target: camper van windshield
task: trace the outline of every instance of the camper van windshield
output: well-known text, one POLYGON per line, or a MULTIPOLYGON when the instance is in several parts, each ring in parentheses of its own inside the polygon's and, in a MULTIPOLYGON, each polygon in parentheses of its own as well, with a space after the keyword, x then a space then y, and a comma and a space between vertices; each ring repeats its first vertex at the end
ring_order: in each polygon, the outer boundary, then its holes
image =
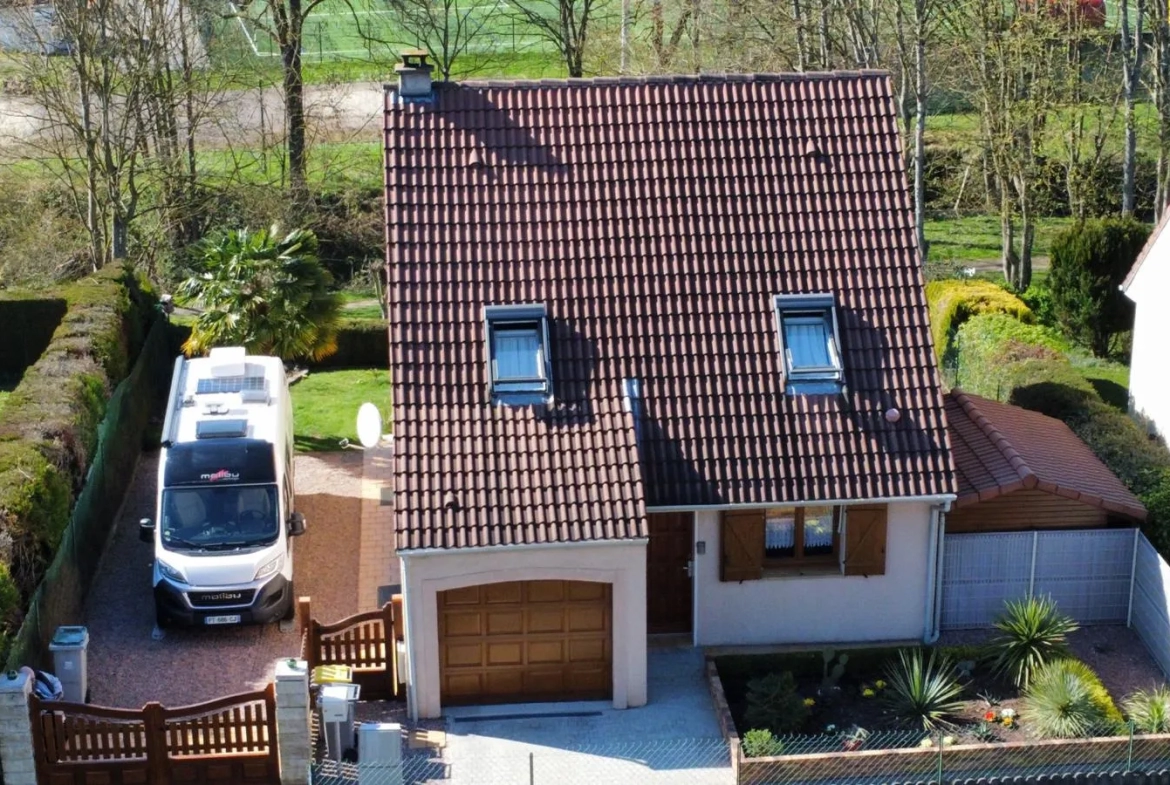
POLYGON ((214 550, 258 547, 274 543, 279 536, 277 485, 235 485, 231 486, 195 486, 164 490, 162 508, 161 537, 164 547, 173 550, 214 550))

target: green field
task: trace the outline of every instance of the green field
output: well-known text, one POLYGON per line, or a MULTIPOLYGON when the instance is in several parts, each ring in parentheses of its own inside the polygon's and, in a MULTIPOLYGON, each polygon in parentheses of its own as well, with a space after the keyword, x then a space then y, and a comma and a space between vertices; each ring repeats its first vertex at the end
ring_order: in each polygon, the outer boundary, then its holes
POLYGON ((357 444, 356 419, 358 410, 362 403, 369 401, 378 405, 383 415, 383 432, 391 432, 390 380, 388 370, 366 369, 341 370, 313 372, 290 388, 294 411, 295 446, 299 451, 331 451, 341 449, 341 440, 346 439, 352 444, 357 444))
MULTIPOLYGON (((977 262, 998 262, 1001 251, 1001 240, 999 218, 990 214, 956 218, 948 217, 927 220, 925 227, 926 238, 930 245, 929 258, 933 261, 951 260, 977 262)), ((1042 217, 1037 220, 1035 243, 1033 249, 1033 257, 1047 257, 1051 242, 1057 233, 1072 224, 1073 219, 1064 217, 1042 217)))

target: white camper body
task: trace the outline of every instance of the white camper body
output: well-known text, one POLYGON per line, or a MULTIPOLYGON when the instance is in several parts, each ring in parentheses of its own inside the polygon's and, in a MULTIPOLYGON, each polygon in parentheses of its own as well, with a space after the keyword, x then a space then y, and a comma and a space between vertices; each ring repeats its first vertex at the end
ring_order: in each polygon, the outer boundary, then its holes
POLYGON ((154 546, 153 579, 157 624, 202 625, 264 623, 291 617, 295 606, 291 538, 304 532, 304 518, 294 511, 292 410, 284 368, 280 358, 247 355, 242 347, 214 348, 208 358, 176 359, 163 429, 155 520, 143 519, 139 536, 154 546))

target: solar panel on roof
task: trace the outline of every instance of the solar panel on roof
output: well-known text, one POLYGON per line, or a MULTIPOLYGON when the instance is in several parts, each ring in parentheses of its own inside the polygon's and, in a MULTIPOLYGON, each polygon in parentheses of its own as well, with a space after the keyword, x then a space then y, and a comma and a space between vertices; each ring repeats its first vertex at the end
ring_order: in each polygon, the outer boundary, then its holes
POLYGON ((196 439, 215 438, 236 438, 246 436, 248 422, 244 419, 214 419, 210 420, 201 420, 196 423, 196 439))
POLYGON ((264 391, 265 380, 263 376, 233 376, 229 377, 207 378, 198 379, 196 394, 237 393, 247 390, 252 391, 264 391))

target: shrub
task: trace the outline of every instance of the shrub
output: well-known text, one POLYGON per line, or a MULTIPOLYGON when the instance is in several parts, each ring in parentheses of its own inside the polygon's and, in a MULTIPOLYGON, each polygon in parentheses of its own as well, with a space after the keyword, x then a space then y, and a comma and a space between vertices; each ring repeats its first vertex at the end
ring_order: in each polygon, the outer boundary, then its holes
POLYGON ((1125 699, 1123 703, 1125 713, 1139 731, 1146 733, 1170 733, 1170 688, 1163 685, 1151 690, 1138 690, 1125 699))
MULTIPOLYGON (((345 319, 338 322, 337 333, 337 352, 319 360, 302 362, 305 366, 311 369, 357 368, 387 368, 389 360, 388 329, 386 322, 373 320, 345 319)), ((172 333, 173 353, 178 353, 191 334, 190 324, 172 323, 169 328, 172 333)))
POLYGON ((1026 688, 1037 670, 1050 661, 1066 653, 1067 635, 1079 628, 1071 618, 1059 612, 1055 602, 1048 596, 1034 596, 1024 599, 1006 601, 1004 611, 993 624, 1001 632, 989 645, 994 656, 993 667, 996 672, 1010 677, 1017 687, 1026 688))
POLYGON ((1038 323, 1051 327, 1056 325, 1052 295, 1050 287, 1046 281, 1041 283, 1033 283, 1023 292, 1019 294, 1020 299, 1024 302, 1033 313, 1038 323))
POLYGON ((245 229, 213 236, 201 244, 202 255, 195 272, 179 286, 180 295, 203 309, 183 350, 190 354, 204 353, 214 346, 240 345, 257 354, 273 354, 289 360, 304 358, 320 359, 336 351, 336 325, 340 315, 341 299, 332 289, 333 278, 319 261, 317 237, 310 231, 297 229, 283 236, 276 225, 254 233, 245 229))
POLYGON ((1027 306, 1017 297, 996 284, 982 280, 940 280, 927 283, 926 292, 930 313, 931 329, 936 355, 941 358, 946 352, 949 342, 963 322, 975 315, 985 313, 1003 313, 1025 322, 1031 322, 1035 319, 1027 306))
POLYGON ((1024 691, 1022 703, 1022 718, 1041 738, 1071 738, 1086 737, 1102 733, 1113 734, 1122 720, 1120 713, 1097 676, 1087 665, 1075 659, 1055 659, 1037 670, 1031 683, 1024 691))
POLYGON ((764 729, 751 729, 744 735, 742 743, 743 754, 749 758, 768 757, 783 755, 784 743, 776 738, 770 730, 764 729))
POLYGON ((1097 356, 1107 356, 1113 336, 1131 326, 1134 306, 1119 288, 1149 236, 1149 227, 1136 220, 1128 217, 1095 219, 1076 224, 1055 237, 1050 251, 1051 271, 1049 279, 1054 317, 1069 336, 1087 346, 1097 356))
POLYGON ((928 660, 924 660, 924 653, 920 648, 908 652, 900 649, 897 661, 889 664, 886 669, 888 684, 883 699, 892 715, 901 723, 919 726, 928 731, 952 724, 948 718, 960 711, 962 688, 953 674, 953 663, 946 655, 936 657, 937 652, 932 651, 928 660))
POLYGON ((797 690, 792 672, 786 671, 782 673, 773 673, 753 679, 747 684, 745 720, 750 727, 766 729, 778 735, 800 731, 807 718, 808 710, 797 690))
POLYGON ((1032 361, 1063 361, 1069 344, 1058 334, 1045 326, 1025 323, 1005 314, 989 313, 975 316, 966 321, 958 331, 953 342, 956 367, 956 384, 967 391, 993 398, 1000 398, 1019 373, 1016 364, 1032 361))

